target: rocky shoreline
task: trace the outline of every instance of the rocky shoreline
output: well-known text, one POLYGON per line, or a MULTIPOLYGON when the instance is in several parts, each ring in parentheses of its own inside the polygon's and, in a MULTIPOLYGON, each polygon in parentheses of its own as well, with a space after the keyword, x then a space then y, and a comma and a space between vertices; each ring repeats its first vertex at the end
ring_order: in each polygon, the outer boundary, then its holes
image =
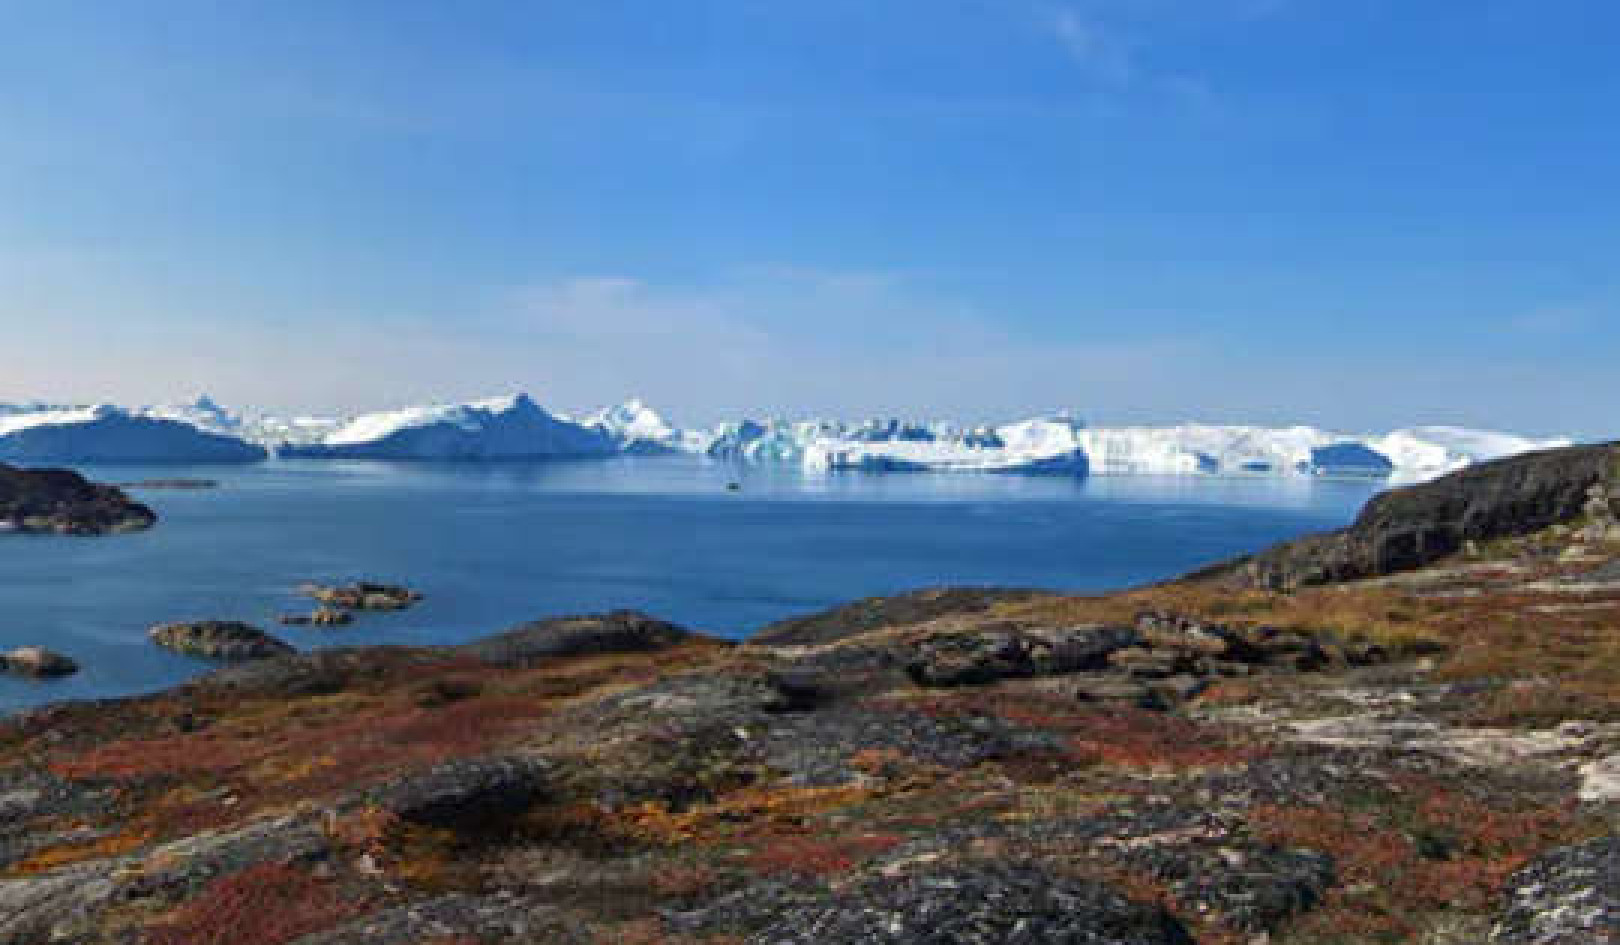
MULTIPOLYGON (((1590 945, 1615 940, 1620 921, 1620 553, 1613 526, 1620 451, 1597 446, 1517 458, 1381 497, 1344 533, 1300 541, 1178 581, 1090 598, 1022 590, 950 588, 870 600, 779 624, 738 645, 631 611, 538 620, 460 647, 344 647, 243 659, 168 693, 29 711, 0 723, 0 945, 72 940, 85 945, 599 943, 706 945, 1048 942, 1201 945, 1590 945)), ((343 610, 409 605, 411 592, 359 585, 311 595, 343 610)), ((179 646, 251 644, 238 627, 192 625, 169 634, 179 646)))

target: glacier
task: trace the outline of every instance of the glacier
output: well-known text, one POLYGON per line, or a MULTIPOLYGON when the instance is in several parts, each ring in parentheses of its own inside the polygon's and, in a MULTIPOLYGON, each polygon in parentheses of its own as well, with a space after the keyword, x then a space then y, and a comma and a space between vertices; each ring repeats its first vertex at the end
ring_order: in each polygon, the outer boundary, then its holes
POLYGON ((1431 478, 1483 460, 1570 444, 1568 438, 1537 438, 1447 426, 1420 426, 1379 433, 1338 433, 1304 425, 1281 427, 1193 424, 1162 426, 1091 427, 1065 412, 999 425, 967 425, 882 418, 853 423, 835 420, 744 419, 704 429, 680 429, 638 398, 577 418, 548 411, 524 393, 476 401, 420 406, 351 416, 279 415, 231 411, 205 395, 189 403, 139 407, 0 404, 0 462, 182 462, 255 461, 273 454, 290 457, 410 460, 486 460, 625 455, 694 454, 725 462, 780 466, 810 473, 935 471, 1074 475, 1357 476, 1405 482, 1431 478))

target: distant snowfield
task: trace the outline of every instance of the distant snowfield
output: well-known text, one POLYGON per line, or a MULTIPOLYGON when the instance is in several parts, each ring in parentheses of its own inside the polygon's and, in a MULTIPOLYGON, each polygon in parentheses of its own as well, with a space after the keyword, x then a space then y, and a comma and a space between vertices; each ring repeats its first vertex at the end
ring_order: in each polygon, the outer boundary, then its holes
POLYGON ((279 416, 231 412, 205 396, 190 404, 129 408, 113 406, 0 405, 0 461, 255 461, 272 452, 298 457, 424 460, 482 460, 684 452, 744 463, 785 465, 809 471, 947 471, 1074 475, 1176 475, 1365 476, 1407 481, 1431 478, 1483 460, 1571 444, 1567 438, 1539 439, 1498 432, 1431 426, 1373 434, 1342 434, 1303 425, 1283 428, 1203 425, 1092 428, 1064 414, 996 426, 962 427, 940 423, 745 420, 705 430, 679 430, 638 399, 577 419, 549 412, 525 394, 478 401, 414 407, 351 417, 279 416))

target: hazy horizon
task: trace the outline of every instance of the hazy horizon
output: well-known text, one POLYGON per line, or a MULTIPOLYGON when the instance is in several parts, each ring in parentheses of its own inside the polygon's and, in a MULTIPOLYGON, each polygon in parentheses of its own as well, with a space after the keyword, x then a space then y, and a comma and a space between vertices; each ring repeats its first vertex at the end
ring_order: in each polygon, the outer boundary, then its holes
POLYGON ((180 0, 157 9, 131 2, 8 5, 0 17, 0 401, 173 403, 206 391, 224 404, 282 412, 355 412, 529 390, 544 405, 575 413, 638 396, 683 426, 758 415, 1008 420, 1067 407, 1095 424, 1217 422, 1371 431, 1435 423, 1602 440, 1620 435, 1620 309, 1612 96, 1620 68, 1609 47, 1620 11, 1598 1, 1328 4, 1317 0, 1062 0, 859 3, 488 3, 469 9, 413 0, 226 5, 180 0))

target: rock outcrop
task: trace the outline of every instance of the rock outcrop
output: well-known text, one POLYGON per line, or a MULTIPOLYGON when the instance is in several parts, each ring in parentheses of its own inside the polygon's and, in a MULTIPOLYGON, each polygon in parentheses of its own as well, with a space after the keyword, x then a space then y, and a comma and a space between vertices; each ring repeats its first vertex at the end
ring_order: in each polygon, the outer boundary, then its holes
POLYGON ((1043 596, 1050 596, 1050 592, 1027 589, 958 587, 936 587, 891 596, 862 599, 817 613, 776 622, 761 629, 750 638, 751 643, 775 646, 825 644, 886 627, 912 625, 949 614, 982 613, 999 604, 1020 602, 1043 596))
POLYGON ((1348 529, 1289 542, 1258 554, 1211 567, 1188 577, 1226 580, 1245 585, 1280 590, 1381 576, 1418 568, 1463 550, 1465 544, 1528 535, 1556 525, 1578 523, 1598 506, 1613 514, 1614 496, 1620 489, 1620 446, 1606 444, 1531 453, 1477 465, 1427 483, 1391 490, 1371 500, 1348 529))
POLYGON ((161 624, 150 629, 149 638, 158 645, 187 655, 218 659, 257 659, 295 653, 293 647, 255 627, 238 621, 203 621, 161 624))
POLYGON ((456 652, 495 665, 515 667, 529 665, 539 660, 595 653, 629 653, 654 651, 678 644, 690 635, 685 629, 636 611, 622 610, 600 615, 553 618, 524 624, 502 634, 455 648, 456 652))
POLYGON ((18 675, 36 678, 55 678, 70 675, 77 672, 79 668, 78 663, 69 657, 41 647, 31 646, 16 649, 0 656, 0 669, 18 675))
POLYGON ((158 519, 150 508, 132 500, 119 488, 90 482, 77 473, 64 469, 26 469, 0 464, 0 531, 70 535, 103 535, 135 531, 151 527, 158 519))

